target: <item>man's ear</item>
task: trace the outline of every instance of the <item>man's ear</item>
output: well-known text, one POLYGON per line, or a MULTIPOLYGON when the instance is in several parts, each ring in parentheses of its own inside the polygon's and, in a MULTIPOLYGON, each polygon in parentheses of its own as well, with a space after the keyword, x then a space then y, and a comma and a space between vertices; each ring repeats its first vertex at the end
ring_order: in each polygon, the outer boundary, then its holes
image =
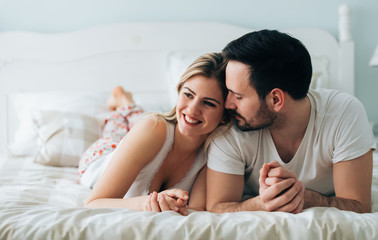
POLYGON ((283 90, 282 90, 278 88, 274 88, 268 95, 269 99, 270 100, 266 101, 270 103, 270 108, 276 112, 280 112, 282 109, 285 103, 286 98, 285 98, 286 96, 283 90))

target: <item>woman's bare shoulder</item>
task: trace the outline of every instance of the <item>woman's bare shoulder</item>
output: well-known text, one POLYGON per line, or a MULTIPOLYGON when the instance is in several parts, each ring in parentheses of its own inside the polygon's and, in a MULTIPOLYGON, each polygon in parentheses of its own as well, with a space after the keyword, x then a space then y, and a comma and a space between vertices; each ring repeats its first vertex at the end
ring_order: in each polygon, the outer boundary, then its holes
POLYGON ((132 161, 134 165, 138 165, 143 166, 152 160, 160 150, 165 142, 166 132, 166 123, 164 119, 155 118, 149 117, 144 117, 137 122, 131 129, 127 134, 119 147, 118 154, 125 162, 132 161))
POLYGON ((160 117, 151 115, 149 115, 144 117, 132 128, 131 135, 138 135, 138 138, 143 138, 147 145, 148 144, 150 143, 156 146, 156 144, 162 146, 165 140, 166 136, 166 129, 167 124, 166 120, 160 117))

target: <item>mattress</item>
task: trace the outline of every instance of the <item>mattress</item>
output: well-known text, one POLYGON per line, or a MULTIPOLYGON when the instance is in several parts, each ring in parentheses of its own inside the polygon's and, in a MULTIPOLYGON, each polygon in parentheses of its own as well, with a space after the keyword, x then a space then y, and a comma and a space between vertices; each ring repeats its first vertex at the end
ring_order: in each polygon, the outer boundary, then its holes
POLYGON ((360 214, 348 211, 342 211, 335 208, 324 208, 318 207, 307 209, 299 214, 294 214, 279 212, 264 212, 260 211, 216 214, 208 212, 192 211, 186 217, 172 211, 158 213, 150 212, 143 212, 126 209, 91 209, 83 208, 83 203, 92 190, 78 184, 77 168, 63 167, 50 167, 34 163, 32 157, 18 158, 0 157, 0 239, 152 239, 242 239, 246 238, 273 239, 368 239, 378 238, 378 155, 375 154, 372 191, 372 213, 360 214))

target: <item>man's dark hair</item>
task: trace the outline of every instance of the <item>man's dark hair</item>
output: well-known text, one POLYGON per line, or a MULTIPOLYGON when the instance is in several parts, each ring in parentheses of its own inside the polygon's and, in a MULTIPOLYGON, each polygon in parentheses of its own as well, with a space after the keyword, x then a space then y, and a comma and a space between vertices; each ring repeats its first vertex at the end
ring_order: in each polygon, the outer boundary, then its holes
POLYGON ((312 71, 311 58, 306 48, 299 40, 292 37, 287 34, 274 30, 263 30, 249 33, 231 42, 223 49, 222 53, 227 60, 232 60, 237 61, 249 66, 250 72, 250 85, 256 89, 260 99, 265 99, 266 95, 274 88, 279 88, 287 93, 294 99, 301 99, 306 97, 311 80, 312 71))

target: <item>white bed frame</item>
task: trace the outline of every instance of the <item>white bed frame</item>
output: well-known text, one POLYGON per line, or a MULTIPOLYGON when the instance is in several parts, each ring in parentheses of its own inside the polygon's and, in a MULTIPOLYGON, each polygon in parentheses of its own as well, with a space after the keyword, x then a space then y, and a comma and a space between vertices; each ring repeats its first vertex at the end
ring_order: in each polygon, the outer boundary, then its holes
MULTIPOLYGON (((121 85, 134 92, 168 94, 166 79, 166 58, 169 53, 181 51, 198 53, 202 53, 222 50, 227 43, 255 29, 244 28, 223 23, 211 22, 131 22, 125 23, 98 26, 88 29, 73 32, 54 34, 45 34, 29 32, 8 32, 0 33, 0 147, 11 142, 18 122, 8 98, 9 94, 20 92, 85 90, 86 91, 110 91, 115 85, 121 85)), ((311 55, 319 55, 326 56, 330 62, 329 69, 330 88, 340 89, 354 94, 354 44, 351 36, 350 25, 350 9, 345 5, 341 5, 339 9, 339 33, 338 40, 328 32, 317 29, 304 29, 282 30, 301 40, 308 49, 311 55)))

